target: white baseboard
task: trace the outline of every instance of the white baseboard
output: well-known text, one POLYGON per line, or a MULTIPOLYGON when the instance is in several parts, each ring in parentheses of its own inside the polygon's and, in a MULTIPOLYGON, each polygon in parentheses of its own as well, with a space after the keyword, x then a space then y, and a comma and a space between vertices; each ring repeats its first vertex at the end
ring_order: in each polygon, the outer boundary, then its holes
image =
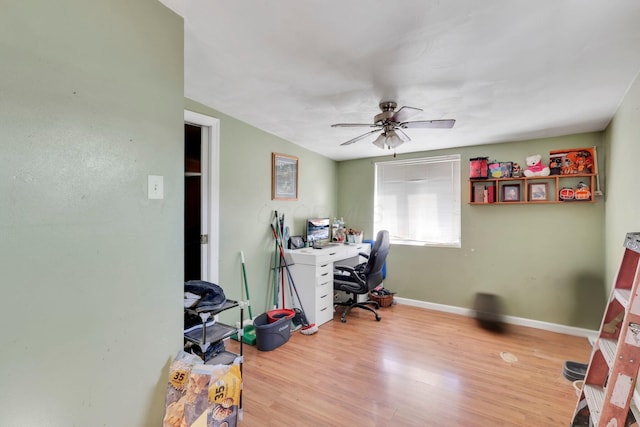
MULTIPOLYGON (((557 324, 535 320, 512 316, 503 316, 505 323, 535 328, 563 334, 585 337, 591 339, 597 335, 599 331, 557 324)), ((462 315, 464 316, 473 317, 475 314, 474 310, 466 308, 435 303, 405 298, 399 297, 393 298, 399 304, 403 304, 428 309, 462 315)))

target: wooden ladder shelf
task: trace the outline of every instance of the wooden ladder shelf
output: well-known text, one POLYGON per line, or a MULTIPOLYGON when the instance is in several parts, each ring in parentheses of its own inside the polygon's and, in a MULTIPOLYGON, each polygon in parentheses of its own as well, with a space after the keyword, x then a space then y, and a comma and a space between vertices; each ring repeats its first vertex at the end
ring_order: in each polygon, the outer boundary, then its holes
POLYGON ((638 284, 640 280, 640 233, 628 233, 625 239, 623 256, 601 324, 598 336, 595 340, 581 393, 578 399, 571 426, 618 427, 628 426, 635 419, 640 421, 640 416, 633 399, 640 363, 640 288, 638 284))

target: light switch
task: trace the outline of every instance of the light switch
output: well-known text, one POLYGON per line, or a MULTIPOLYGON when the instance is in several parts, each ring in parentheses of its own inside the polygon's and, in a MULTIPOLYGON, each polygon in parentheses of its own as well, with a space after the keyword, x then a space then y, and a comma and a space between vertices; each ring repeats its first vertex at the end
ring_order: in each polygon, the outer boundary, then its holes
POLYGON ((163 176, 159 176, 149 175, 148 178, 148 199, 163 199, 163 176))

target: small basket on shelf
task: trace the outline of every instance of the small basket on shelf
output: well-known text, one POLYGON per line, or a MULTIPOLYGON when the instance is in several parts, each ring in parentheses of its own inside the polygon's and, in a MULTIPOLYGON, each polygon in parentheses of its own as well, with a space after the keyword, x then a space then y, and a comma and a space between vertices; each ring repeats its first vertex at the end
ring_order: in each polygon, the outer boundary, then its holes
POLYGON ((388 307, 392 305, 395 292, 390 291, 385 289, 375 289, 369 292, 369 299, 378 303, 380 307, 388 307))

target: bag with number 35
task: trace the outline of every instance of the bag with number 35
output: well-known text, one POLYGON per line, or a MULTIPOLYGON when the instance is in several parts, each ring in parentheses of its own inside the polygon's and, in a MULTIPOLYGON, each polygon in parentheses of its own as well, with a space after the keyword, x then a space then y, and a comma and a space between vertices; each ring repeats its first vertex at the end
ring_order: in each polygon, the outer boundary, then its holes
POLYGON ((179 355, 170 366, 169 381, 163 427, 235 427, 237 423, 242 381, 238 359, 231 365, 205 365, 200 358, 191 358, 187 352, 179 355))

